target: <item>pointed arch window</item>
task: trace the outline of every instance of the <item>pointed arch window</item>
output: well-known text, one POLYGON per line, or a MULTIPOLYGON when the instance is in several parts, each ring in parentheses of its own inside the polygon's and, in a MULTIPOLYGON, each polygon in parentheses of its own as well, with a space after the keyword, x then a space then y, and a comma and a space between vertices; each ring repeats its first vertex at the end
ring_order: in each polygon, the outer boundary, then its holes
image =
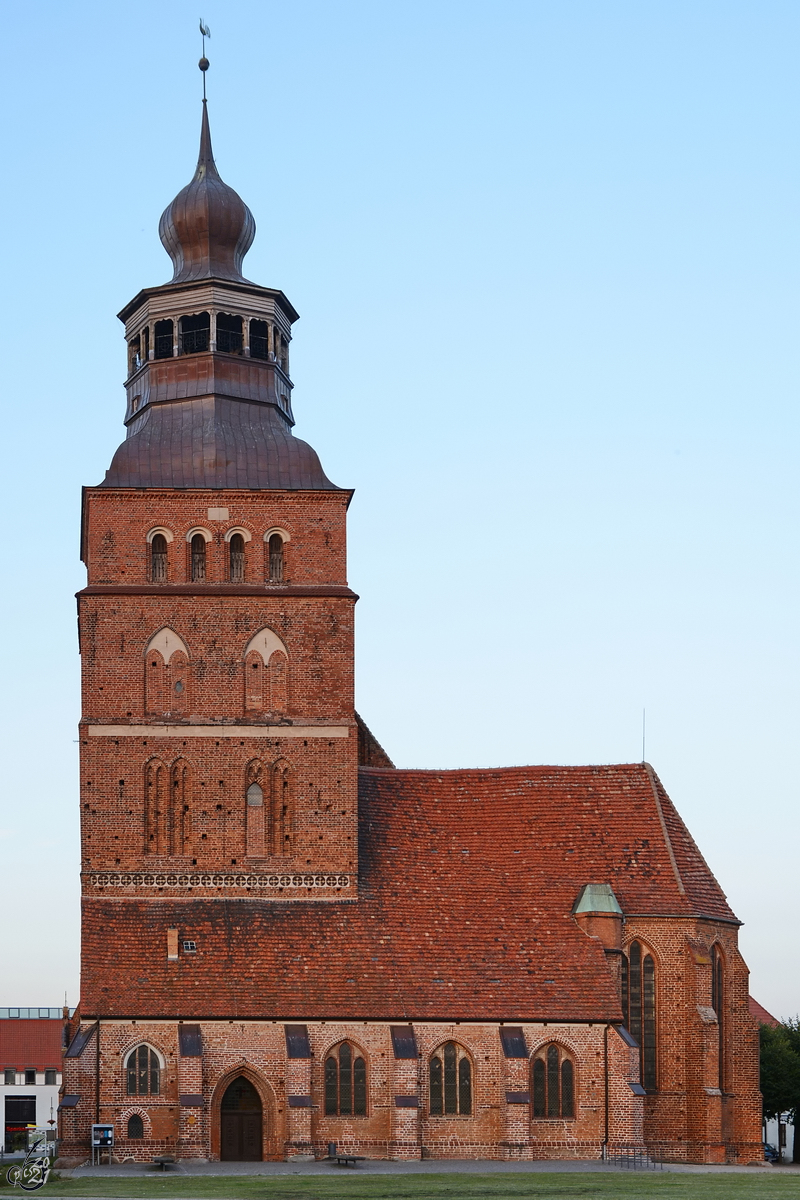
POLYGON ((325 1116, 337 1115, 346 1116, 367 1116, 367 1073, 365 1059, 355 1046, 345 1041, 331 1051, 325 1060, 325 1116))
POLYGON ((455 1042, 449 1041, 431 1057, 429 1076, 430 1115, 435 1116, 455 1115, 464 1116, 472 1115, 472 1066, 471 1061, 465 1050, 455 1042))
POLYGON ((126 1071, 127 1095, 160 1095, 161 1070, 159 1057, 151 1047, 142 1044, 131 1051, 126 1060, 126 1071))
POLYGON ((144 1138, 144 1128, 143 1119, 140 1114, 132 1114, 128 1120, 127 1129, 127 1136, 129 1140, 138 1140, 144 1138))
POLYGON ((173 764, 171 772, 171 796, 172 818, 170 823, 171 843, 171 854, 184 855, 190 853, 191 835, 190 780, 189 766, 185 760, 180 759, 173 764))
POLYGON ((190 550, 190 558, 191 582, 200 582, 206 580, 206 544, 205 537, 200 533, 196 533, 191 537, 190 550))
POLYGON ((265 853, 265 825, 264 794, 262 785, 263 765, 257 759, 248 764, 245 779, 246 819, 246 856, 251 857, 262 857, 265 853))
POLYGON ((627 956, 623 955, 622 966, 622 1003, 625 1025, 640 1047, 641 1082, 648 1091, 657 1090, 657 1046, 655 965, 653 957, 635 940, 628 948, 627 956))
POLYGON ((279 855, 290 855, 292 848, 292 811, 291 774, 289 764, 284 760, 279 760, 272 767, 272 806, 270 836, 272 853, 279 855))
POLYGON ((534 1058, 532 1066, 532 1080, 533 1114, 535 1118, 573 1118, 575 1114, 574 1064, 571 1057, 562 1048, 554 1043, 539 1050, 534 1058))
POLYGON ((231 537, 229 543, 229 578, 232 583, 245 583, 245 543, 243 535, 235 532, 231 537))
POLYGON ((145 853, 160 855, 166 852, 166 814, 165 779, 166 771, 163 763, 155 759, 148 762, 145 767, 145 853))
POLYGON ((718 1031, 718 1087, 724 1091, 725 1074, 724 1069, 724 1032, 725 1028, 724 1011, 724 968, 722 956, 718 946, 714 944, 711 955, 712 977, 712 1007, 717 1017, 718 1031))

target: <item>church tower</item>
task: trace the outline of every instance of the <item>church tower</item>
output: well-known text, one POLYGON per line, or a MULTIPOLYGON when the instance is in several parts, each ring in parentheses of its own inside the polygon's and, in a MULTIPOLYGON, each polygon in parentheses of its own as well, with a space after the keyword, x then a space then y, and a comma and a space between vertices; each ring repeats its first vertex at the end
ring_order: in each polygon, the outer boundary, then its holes
POLYGON ((289 341, 297 314, 283 293, 246 281, 240 266, 256 232, 251 210, 217 174, 204 100, 197 173, 164 212, 159 233, 175 265, 172 282, 140 292, 121 312, 127 344, 127 433, 102 484, 84 492, 83 551, 89 582, 77 599, 83 667, 82 764, 83 891, 90 922, 107 920, 107 904, 146 898, 250 895, 335 900, 355 895, 356 732, 353 708, 353 596, 345 580, 345 518, 351 493, 332 485, 310 446, 292 435, 289 341))
MULTIPOLYGON (((252 212, 216 172, 205 100, 196 175, 163 212, 159 235, 175 266, 171 283, 142 290, 121 312, 127 344, 127 434, 101 484, 84 491, 83 550, 89 585, 78 596, 83 679, 81 745, 83 893, 88 923, 113 926, 113 911, 128 900, 249 896, 330 901, 356 896, 357 733, 353 708, 353 595, 346 583, 345 514, 352 494, 331 484, 311 447, 294 437, 289 360, 291 329, 298 315, 283 292, 256 285, 242 275, 242 261, 256 234, 252 212)), ((172 953, 181 954, 182 930, 163 929, 172 953)))

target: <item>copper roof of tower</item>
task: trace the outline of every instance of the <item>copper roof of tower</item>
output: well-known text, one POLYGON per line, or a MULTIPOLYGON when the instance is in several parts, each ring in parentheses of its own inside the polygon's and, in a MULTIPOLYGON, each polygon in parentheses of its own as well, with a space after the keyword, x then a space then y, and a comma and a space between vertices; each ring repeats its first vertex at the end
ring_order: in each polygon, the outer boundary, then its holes
POLYGON ((244 281, 241 271, 242 262, 254 239, 255 223, 252 213, 237 193, 221 180, 214 161, 206 101, 204 98, 199 156, 195 175, 191 182, 181 190, 162 215, 159 226, 159 235, 174 264, 173 284, 211 278, 244 281))
POLYGON ((127 439, 118 447, 101 487, 290 489, 339 490, 326 476, 316 453, 309 444, 293 436, 287 424, 274 407, 216 396, 203 397, 148 407, 129 427, 127 439))

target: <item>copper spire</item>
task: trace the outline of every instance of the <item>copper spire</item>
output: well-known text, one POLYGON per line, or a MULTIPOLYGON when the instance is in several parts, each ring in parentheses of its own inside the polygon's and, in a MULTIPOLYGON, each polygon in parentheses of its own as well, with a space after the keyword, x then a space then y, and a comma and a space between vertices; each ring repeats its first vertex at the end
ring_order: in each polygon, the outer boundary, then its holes
POLYGON ((255 237, 255 221, 249 209, 236 192, 221 180, 214 161, 206 102, 204 98, 199 157, 194 178, 175 198, 163 213, 159 225, 159 235, 174 264, 173 284, 208 278, 244 281, 241 271, 242 262, 255 237))

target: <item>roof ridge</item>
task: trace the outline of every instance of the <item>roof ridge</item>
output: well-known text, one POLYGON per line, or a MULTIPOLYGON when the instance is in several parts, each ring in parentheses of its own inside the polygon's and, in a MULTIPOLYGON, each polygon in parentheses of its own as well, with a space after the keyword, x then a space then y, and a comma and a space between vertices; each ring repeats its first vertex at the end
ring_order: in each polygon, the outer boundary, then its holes
MULTIPOLYGON (((609 772, 626 770, 633 774, 639 771, 642 764, 638 763, 578 764, 562 764, 532 763, 512 766, 458 767, 431 768, 419 767, 408 767, 392 768, 393 775, 457 775, 538 771, 568 772, 575 771, 609 772)), ((387 768, 360 766, 359 771, 387 771, 387 768)))
POLYGON ((728 903, 727 895, 709 865, 687 825, 655 772, 653 771, 653 778, 664 799, 669 806, 670 818, 678 823, 684 836, 696 855, 699 861, 718 890, 720 896, 728 908, 732 912, 728 903))
POLYGON ((642 764, 648 777, 656 807, 657 813, 675 878, 681 895, 686 898, 686 890, 683 883, 670 837, 667 828, 656 783, 655 772, 649 763, 643 762, 642 764))

